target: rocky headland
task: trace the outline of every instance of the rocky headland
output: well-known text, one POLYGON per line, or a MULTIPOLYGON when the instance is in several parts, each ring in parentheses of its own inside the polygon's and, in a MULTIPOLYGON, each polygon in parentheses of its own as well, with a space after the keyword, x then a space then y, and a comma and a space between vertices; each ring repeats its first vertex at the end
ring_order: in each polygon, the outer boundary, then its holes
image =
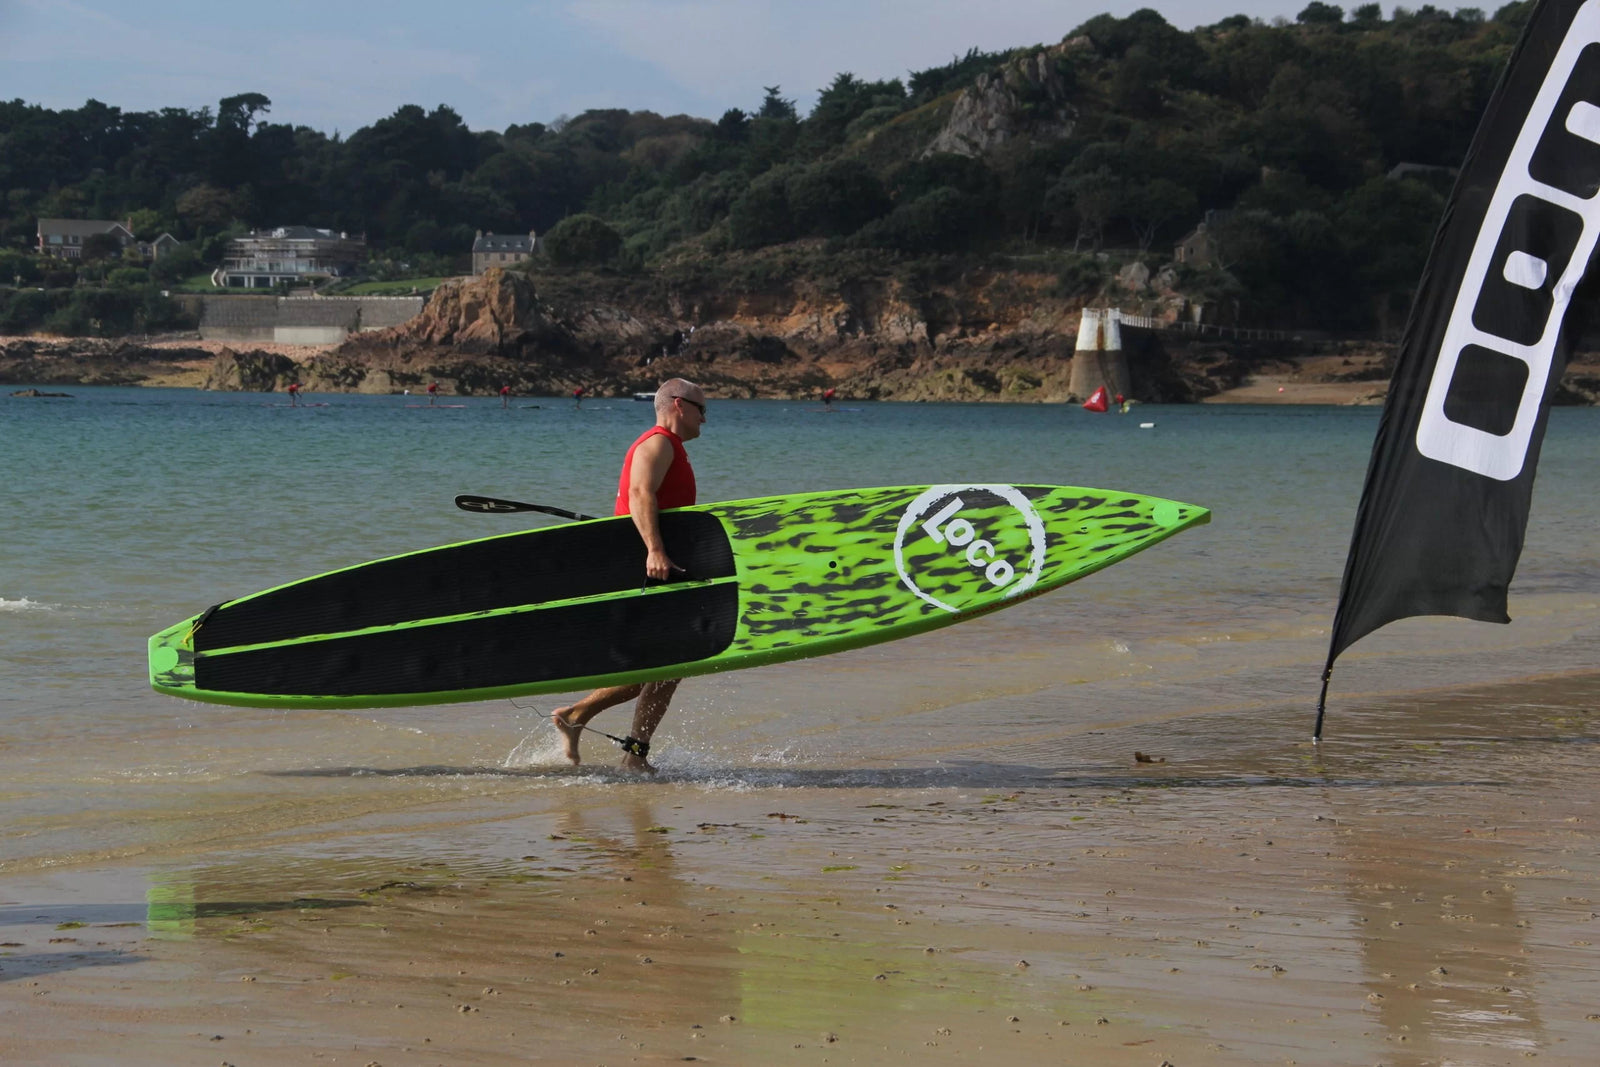
MULTIPOLYGON (((451 280, 435 291, 422 313, 400 326, 358 334, 334 347, 203 342, 194 337, 133 340, 17 338, 0 341, 0 382, 30 385, 113 384, 184 386, 221 390, 274 391, 294 382, 311 391, 389 394, 438 384, 442 393, 491 396, 507 385, 518 395, 623 396, 652 389, 667 376, 691 377, 723 397, 807 398, 828 387, 853 400, 1071 402, 1070 368, 1083 302, 1056 295, 1053 275, 971 270, 942 284, 913 284, 892 275, 865 276, 829 285, 804 276, 742 291, 681 279, 673 283, 620 275, 530 275, 493 268, 481 276, 451 280)), ((1382 400, 1395 346, 1366 341, 1201 339, 1177 331, 1124 329, 1135 398, 1147 402, 1257 402, 1370 403, 1382 400)), ((1600 357, 1586 351, 1573 359, 1560 392, 1564 403, 1593 403, 1600 398, 1600 357)), ((1164 299, 1160 279, 1133 278, 1148 291, 1140 310, 1159 313, 1164 299)))

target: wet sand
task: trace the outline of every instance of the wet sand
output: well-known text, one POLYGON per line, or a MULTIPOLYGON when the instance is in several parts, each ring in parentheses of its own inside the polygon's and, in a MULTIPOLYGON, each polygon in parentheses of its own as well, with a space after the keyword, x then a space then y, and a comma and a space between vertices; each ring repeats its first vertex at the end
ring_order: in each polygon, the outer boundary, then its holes
MULTIPOLYGON (((84 868, 0 876, 0 1039, 6 1064, 437 1064, 876 1063, 1311 1064, 1592 1064, 1600 1036, 1597 702, 1600 675, 1569 675, 1471 689, 1336 699, 1321 750, 1310 746, 1307 708, 1226 710, 1090 731, 1060 741, 1071 749, 969 769, 960 787, 860 785, 823 769, 794 773, 781 788, 662 779, 567 773, 553 761, 498 776, 499 790, 310 828, 278 829, 249 844, 84 868)), ((415 768, 390 774, 451 777, 464 768, 415 768)))
POLYGON ((1330 404, 1339 405, 1362 404, 1381 404, 1387 392, 1387 381, 1307 381, 1294 373, 1251 375, 1243 385, 1223 391, 1202 401, 1209 404, 1330 404))

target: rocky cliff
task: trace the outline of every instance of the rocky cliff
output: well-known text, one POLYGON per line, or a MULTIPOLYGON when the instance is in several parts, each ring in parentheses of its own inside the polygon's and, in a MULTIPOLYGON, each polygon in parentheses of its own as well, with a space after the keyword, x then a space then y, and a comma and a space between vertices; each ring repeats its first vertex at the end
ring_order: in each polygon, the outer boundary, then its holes
MULTIPOLYGON (((301 381, 313 390, 389 393, 438 383, 442 392, 487 394, 507 385, 520 394, 562 395, 580 387, 592 395, 629 395, 676 374, 699 381, 718 396, 809 397, 828 386, 859 399, 1066 401, 1081 302, 1061 296, 1055 275, 1012 270, 965 270, 942 280, 865 271, 824 283, 811 273, 741 291, 689 272, 671 281, 630 279, 617 276, 527 275, 492 268, 481 277, 455 280, 436 292, 421 315, 399 327, 363 334, 303 364, 301 381)), ((1249 367, 1223 346, 1202 346, 1178 360, 1155 335, 1129 330, 1127 347, 1134 369, 1135 396, 1150 401, 1194 401, 1238 383, 1249 367)), ((1160 311, 1164 299, 1147 272, 1125 283, 1146 288, 1145 311, 1160 311)))
MULTIPOLYGON (((742 276, 763 276, 762 284, 729 284, 725 262, 712 274, 687 270, 665 277, 491 271, 441 286, 418 317, 398 327, 361 334, 332 350, 231 348, 194 341, 0 340, 0 382, 24 384, 153 384, 231 390, 280 390, 293 380, 314 391, 396 393, 437 383, 445 393, 491 395, 506 385, 520 395, 567 395, 580 386, 590 395, 625 396, 679 375, 702 382, 714 396, 809 399, 829 386, 854 399, 1066 402, 1073 399, 1068 383, 1082 300, 1063 296, 1060 278, 1046 271, 953 267, 950 276, 929 277, 914 270, 778 271, 770 263, 752 262, 742 276)), ((1134 397, 1149 402, 1187 402, 1227 396, 1257 401, 1374 402, 1383 394, 1393 347, 1374 343, 1271 344, 1188 340, 1164 331, 1125 330, 1134 397)), ((1172 312, 1170 278, 1130 269, 1114 285, 1120 306, 1157 316, 1172 312)), ((1559 403, 1593 403, 1600 399, 1600 356, 1576 355, 1556 395, 1559 403)))
POLYGON ((1072 83, 1059 62, 1076 49, 1091 46, 1086 39, 1074 39, 1010 61, 996 73, 983 74, 958 96, 946 124, 923 152, 925 158, 942 152, 981 157, 1022 135, 1044 142, 1065 139, 1072 134, 1078 113, 1070 98, 1072 83))

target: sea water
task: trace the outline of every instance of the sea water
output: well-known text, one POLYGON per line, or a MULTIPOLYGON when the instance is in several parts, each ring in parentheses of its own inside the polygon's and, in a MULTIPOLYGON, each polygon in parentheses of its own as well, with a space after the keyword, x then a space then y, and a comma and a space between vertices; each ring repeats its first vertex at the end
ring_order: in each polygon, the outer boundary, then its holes
MULTIPOLYGON (((593 785, 593 774, 565 769, 546 717, 561 697, 376 711, 265 711, 183 703, 148 690, 144 642, 151 633, 221 600, 368 559, 546 523, 539 516, 467 514, 451 506, 455 493, 489 494, 608 515, 622 451, 654 418, 650 406, 626 400, 454 398, 437 407, 413 396, 322 396, 298 408, 273 395, 73 386, 71 398, 0 399, 0 456, 7 482, 0 518, 0 871, 281 840, 466 795, 593 785)), ((1212 508, 1213 520, 1067 589, 941 632, 845 654, 685 682, 654 746, 665 776, 703 788, 1008 783, 1095 766, 1111 746, 1181 728, 1191 744, 1231 744, 1209 721, 1236 723, 1239 712, 1310 717, 1348 541, 1379 412, 1367 407, 1137 406, 1129 416, 1090 414, 1074 406, 737 401, 712 397, 703 436, 690 445, 703 501, 860 486, 972 481, 1082 485, 1164 496, 1212 508)), ((1451 620, 1405 620, 1360 643, 1342 658, 1335 676, 1334 730, 1340 701, 1596 668, 1600 636, 1600 499, 1593 490, 1600 410, 1553 411, 1508 628, 1451 620)), ((595 763, 611 764, 617 754, 598 737, 585 742, 595 763)), ((628 714, 620 708, 595 724, 625 734, 628 714)))

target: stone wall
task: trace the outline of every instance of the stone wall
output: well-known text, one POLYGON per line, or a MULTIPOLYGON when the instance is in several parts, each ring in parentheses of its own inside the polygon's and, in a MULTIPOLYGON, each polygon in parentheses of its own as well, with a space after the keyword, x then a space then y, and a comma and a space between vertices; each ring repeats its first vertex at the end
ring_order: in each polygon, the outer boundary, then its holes
POLYGON ((256 296, 203 296, 195 298, 201 339, 234 342, 272 342, 290 344, 339 344, 353 333, 388 328, 406 322, 420 313, 425 303, 422 296, 289 298, 256 296))

